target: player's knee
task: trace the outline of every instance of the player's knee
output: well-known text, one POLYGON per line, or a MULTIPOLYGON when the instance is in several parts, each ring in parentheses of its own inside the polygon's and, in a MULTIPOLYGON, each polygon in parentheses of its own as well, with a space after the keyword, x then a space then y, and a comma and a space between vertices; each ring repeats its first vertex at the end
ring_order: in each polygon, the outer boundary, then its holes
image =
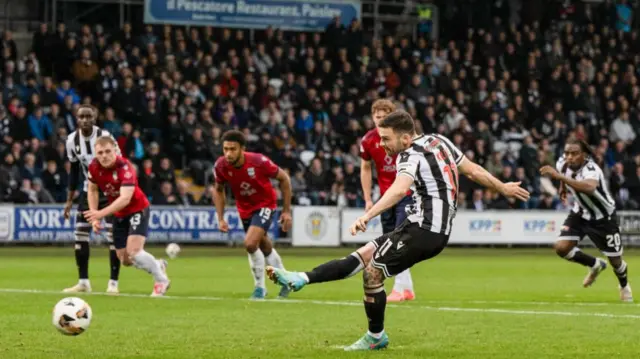
POLYGON ((248 253, 253 253, 257 251, 260 247, 260 242, 258 241, 252 240, 248 238, 246 238, 244 242, 244 244, 245 248, 248 253))
POLYGON ((265 235, 261 241, 260 242, 259 247, 264 254, 266 256, 270 254, 273 250, 273 246, 272 242, 269 237, 265 235))
POLYGON ((136 256, 142 249, 141 247, 137 246, 133 246, 129 247, 129 245, 126 249, 126 253, 125 257, 132 258, 136 256))
POLYGON ((564 258, 568 255, 575 246, 575 243, 574 243, 570 241, 560 240, 556 242, 555 242, 553 247, 557 255, 564 258))
POLYGON ((360 257, 365 265, 369 263, 370 263, 372 257, 376 247, 375 246, 373 242, 370 242, 365 245, 359 248, 356 252, 360 257))

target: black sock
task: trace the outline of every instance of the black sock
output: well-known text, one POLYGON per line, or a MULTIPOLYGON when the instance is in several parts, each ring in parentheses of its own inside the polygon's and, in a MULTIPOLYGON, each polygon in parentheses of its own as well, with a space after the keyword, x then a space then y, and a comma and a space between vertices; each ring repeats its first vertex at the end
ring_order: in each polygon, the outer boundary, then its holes
POLYGON ((381 333, 384 329, 384 319, 386 304, 386 293, 383 286, 381 291, 373 294, 365 293, 364 302, 365 311, 368 318, 368 326, 369 332, 374 333, 381 333))
POLYGON ((627 265, 625 261, 622 261, 622 263, 618 268, 614 268, 614 272, 618 280, 621 287, 622 288, 626 287, 628 283, 627 269, 627 265))
POLYGON ((317 283, 340 280, 351 276, 355 274, 363 268, 361 256, 355 252, 350 255, 341 259, 332 260, 321 265, 306 273, 306 274, 309 279, 309 283, 317 283))
POLYGON ((121 264, 116 252, 115 248, 110 248, 110 279, 116 281, 118 281, 121 264))
POLYGON ((566 256, 562 256, 567 260, 581 264, 585 266, 592 267, 596 264, 596 258, 585 253, 576 247, 575 246, 566 256))
POLYGON ((90 252, 89 245, 88 241, 75 241, 75 254, 76 262, 78 269, 79 279, 88 279, 88 271, 90 252))

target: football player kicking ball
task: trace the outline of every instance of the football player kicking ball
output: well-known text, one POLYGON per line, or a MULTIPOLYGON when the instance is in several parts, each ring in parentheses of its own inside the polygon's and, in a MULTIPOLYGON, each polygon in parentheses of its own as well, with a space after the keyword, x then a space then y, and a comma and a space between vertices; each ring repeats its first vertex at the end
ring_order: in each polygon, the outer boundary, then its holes
MULTIPOLYGON (((266 295, 265 274, 265 263, 273 267, 284 269, 282 261, 267 234, 273 220, 277 204, 276 193, 271 183, 271 179, 275 177, 279 182, 283 197, 283 208, 279 221, 283 230, 288 231, 291 226, 291 204, 292 192, 290 179, 287 174, 264 155, 245 151, 246 141, 244 134, 238 131, 228 131, 222 136, 224 156, 217 160, 214 167, 215 181, 214 201, 220 230, 228 233, 229 227, 224 218, 224 212, 226 203, 225 184, 229 185, 233 193, 241 220, 246 233, 244 244, 248 254, 250 267, 253 274, 255 287, 250 299, 264 299, 266 295)), ((282 287, 279 294, 281 298, 287 297, 290 291, 288 287, 282 287)))
MULTIPOLYGON (((389 155, 380 144, 380 136, 376 127, 365 134, 361 141, 360 155, 361 159, 361 183, 366 204, 365 212, 371 209, 373 205, 371 196, 372 178, 371 162, 373 161, 375 165, 381 197, 396 179, 396 155, 389 155)), ((390 233, 406 219, 406 208, 413 203, 410 192, 400 202, 382 213, 381 218, 383 233, 390 233)), ((414 300, 415 296, 411 274, 409 268, 395 277, 393 290, 387 298, 387 302, 398 302, 414 300)), ((371 109, 373 120, 376 126, 389 114, 396 110, 395 106, 390 100, 382 99, 374 102, 371 109)))
POLYGON ((384 280, 408 269, 414 265, 437 256, 447 245, 457 208, 458 170, 477 183, 497 191, 505 196, 528 200, 530 194, 516 183, 502 183, 483 168, 469 160, 445 137, 437 134, 417 136, 413 118, 405 111, 395 111, 383 119, 378 125, 382 146, 389 155, 397 155, 397 175, 393 183, 380 200, 350 227, 351 234, 366 230, 369 221, 384 211, 396 205, 405 197, 408 190, 412 189, 414 204, 405 221, 395 229, 362 247, 349 257, 328 262, 306 273, 288 272, 280 269, 266 268, 270 278, 281 285, 299 290, 308 284, 342 279, 356 272, 363 266, 364 307, 368 321, 368 332, 357 341, 344 349, 350 351, 386 349, 390 341, 384 329, 384 323, 387 298, 384 288, 384 280))
POLYGON ((132 265, 149 273, 153 276, 155 283, 151 296, 163 296, 171 285, 166 273, 167 262, 163 260, 158 260, 152 255, 144 250, 144 244, 148 233, 149 211, 149 203, 145 195, 138 186, 136 174, 132 164, 126 159, 116 154, 117 143, 110 137, 101 137, 96 140, 95 147, 95 158, 89 166, 88 210, 84 212, 84 216, 96 232, 101 230, 101 219, 114 214, 113 235, 114 244, 118 256, 123 265, 128 266, 132 265), (107 196, 110 205, 98 211, 100 190, 107 196))

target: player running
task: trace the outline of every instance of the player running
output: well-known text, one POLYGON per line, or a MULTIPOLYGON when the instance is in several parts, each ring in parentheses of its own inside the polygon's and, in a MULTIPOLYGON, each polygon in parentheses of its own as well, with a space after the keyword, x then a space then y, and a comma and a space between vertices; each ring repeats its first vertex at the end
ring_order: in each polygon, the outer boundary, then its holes
MULTIPOLYGON (((82 192, 78 198, 78 205, 75 224, 75 256, 78 269, 79 279, 78 283, 72 287, 62 290, 67 293, 86 292, 91 292, 92 288, 89 280, 88 271, 90 252, 89 242, 92 226, 85 219, 82 213, 88 209, 87 194, 88 184, 86 180, 89 166, 94 158, 94 147, 97 138, 104 136, 112 136, 109 132, 100 128, 95 125, 98 114, 96 107, 81 104, 76 113, 78 129, 70 134, 66 142, 67 156, 71 164, 71 171, 69 178, 68 196, 64 209, 64 218, 69 220, 74 198, 77 191, 81 167, 85 179, 82 192)), ((107 217, 104 234, 109 244, 110 256, 110 278, 107 288, 107 293, 118 294, 118 282, 120 267, 120 262, 113 245, 112 230, 112 217, 107 217)), ((99 201, 100 209, 108 204, 107 198, 101 195, 99 201)), ((117 150, 119 155, 119 147, 117 150)))
POLYGON ((586 142, 574 139, 568 139, 564 149, 564 154, 558 161, 555 169, 550 166, 545 166, 540 169, 541 174, 561 182, 560 189, 561 200, 566 201, 566 186, 575 199, 575 203, 563 226, 560 234, 554 246, 555 251, 559 256, 568 260, 588 267, 589 271, 583 282, 585 288, 591 286, 602 271, 606 269, 607 265, 603 259, 591 256, 583 252, 576 245, 587 235, 595 245, 608 259, 619 282, 620 300, 628 302, 633 301, 632 291, 627 279, 627 263, 622 259, 623 249, 620 239, 620 231, 617 219, 615 203, 607 188, 603 172, 593 159, 593 153, 590 147, 586 142))
MULTIPOLYGON (((238 131, 228 131, 222 136, 224 156, 217 160, 214 167, 215 181, 214 201, 220 230, 226 232, 230 229, 224 218, 224 212, 226 203, 225 190, 225 184, 229 184, 233 193, 241 220, 246 233, 244 243, 249 259, 250 267, 253 274, 255 287, 250 299, 264 299, 267 295, 264 275, 265 269, 265 263, 273 267, 284 269, 282 261, 267 234, 272 223, 276 208, 276 193, 271 183, 271 179, 275 177, 279 182, 283 197, 283 209, 279 220, 282 230, 289 231, 292 222, 291 211, 292 190, 290 178, 287 174, 264 155, 245 151, 246 141, 244 134, 238 131)), ((282 299, 289 295, 289 288, 282 287, 279 294, 282 299)))
POLYGON ((362 247, 349 257, 328 262, 306 273, 286 271, 267 267, 268 276, 273 280, 296 291, 302 289, 306 284, 343 279, 364 264, 364 306, 368 321, 369 331, 355 343, 344 349, 348 351, 363 350, 378 350, 388 346, 389 340, 384 330, 384 318, 387 299, 384 287, 384 279, 398 274, 417 263, 438 255, 447 245, 457 207, 458 170, 477 183, 497 191, 505 196, 527 201, 530 194, 517 183, 502 183, 483 168, 469 160, 445 137, 435 134, 418 136, 415 131, 413 118, 405 111, 395 111, 382 120, 378 125, 382 146, 389 155, 398 155, 396 179, 380 200, 349 228, 353 236, 359 231, 365 231, 370 220, 398 203, 405 197, 408 190, 412 190, 414 203, 411 207, 406 220, 392 232, 384 235, 362 247))
MULTIPOLYGON (((361 181, 365 202, 365 212, 371 209, 373 205, 371 196, 372 178, 372 171, 371 162, 373 161, 375 165, 381 197, 396 179, 396 156, 387 154, 384 148, 380 146, 380 138, 377 127, 366 133, 361 142, 361 181)), ((412 204, 412 198, 410 192, 400 202, 382 213, 381 218, 383 233, 390 233, 406 219, 406 207, 412 204)), ((386 300, 390 302, 398 302, 415 299, 410 269, 396 275, 393 290, 386 300)), ((397 108, 390 100, 382 99, 374 102, 371 109, 373 120, 376 125, 397 108)))
POLYGON ((171 283, 166 274, 167 261, 163 260, 158 260, 152 255, 144 250, 144 244, 148 233, 149 219, 149 202, 137 183, 137 176, 133 165, 126 159, 117 155, 117 143, 110 137, 101 137, 96 140, 95 149, 96 157, 89 166, 89 176, 88 199, 89 209, 83 213, 88 222, 91 223, 94 231, 101 230, 100 219, 114 215, 113 233, 114 245, 119 258, 126 267, 132 265, 149 273, 153 276, 155 283, 151 297, 164 296, 171 283), (110 204, 105 208, 98 210, 99 196, 99 190, 107 196, 110 204))

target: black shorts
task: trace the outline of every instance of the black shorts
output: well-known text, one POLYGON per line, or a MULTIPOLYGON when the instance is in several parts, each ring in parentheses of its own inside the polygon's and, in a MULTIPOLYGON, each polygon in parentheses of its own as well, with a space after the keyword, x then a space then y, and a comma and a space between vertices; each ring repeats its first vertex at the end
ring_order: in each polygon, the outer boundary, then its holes
POLYGON ((572 213, 567 218, 564 223, 558 240, 569 240, 578 242, 588 236, 596 247, 605 255, 609 257, 614 257, 621 256, 623 252, 623 247, 620 238, 620 230, 617 217, 615 214, 608 218, 594 221, 588 221, 576 214, 572 213))
POLYGON ((383 271, 385 277, 389 277, 394 276, 410 268, 417 263, 429 259, 438 255, 446 246, 450 236, 432 232, 422 228, 416 223, 412 223, 406 221, 393 231, 383 235, 372 242, 376 247, 372 260, 372 265, 377 268, 383 271))
MULTIPOLYGON (((91 228, 83 214, 83 212, 89 209, 87 193, 83 191, 78 197, 77 201, 78 201, 75 226, 78 227, 86 227, 91 228)), ((108 200, 101 192, 100 194, 99 201, 99 205, 98 209, 103 209, 109 205, 108 200)), ((110 216, 104 219, 109 224, 113 224, 113 218, 114 217, 110 216)))
POLYGON ((124 217, 115 217, 113 225, 113 235, 114 245, 116 249, 126 248, 128 237, 132 235, 137 235, 147 237, 149 227, 150 211, 148 207, 143 210, 124 217))
POLYGON ((270 228, 274 218, 276 210, 274 209, 264 207, 260 209, 253 212, 251 216, 247 218, 242 220, 243 227, 246 233, 250 226, 256 226, 261 228, 268 232, 270 228))

